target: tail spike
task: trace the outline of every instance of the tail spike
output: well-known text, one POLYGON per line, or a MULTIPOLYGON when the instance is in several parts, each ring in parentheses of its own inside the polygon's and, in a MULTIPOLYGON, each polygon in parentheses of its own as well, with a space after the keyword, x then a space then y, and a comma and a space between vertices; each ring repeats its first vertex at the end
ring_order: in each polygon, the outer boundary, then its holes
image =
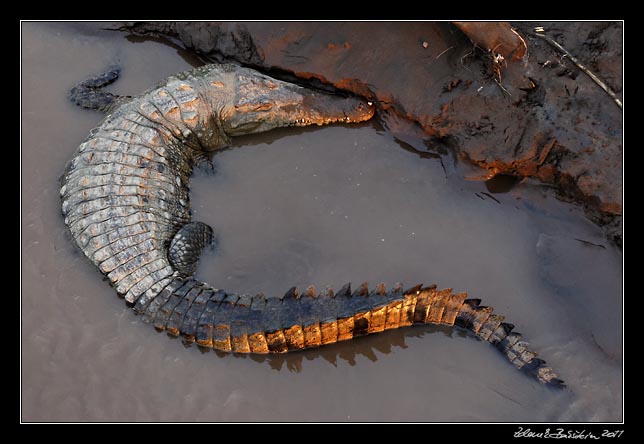
POLYGON ((339 291, 335 294, 335 297, 350 297, 351 295, 351 283, 346 283, 348 284, 343 285, 339 291))
POLYGON ((403 287, 401 283, 396 283, 392 289, 387 293, 386 294, 386 299, 390 302, 391 302, 402 299, 403 295, 403 287))
POLYGON ((321 297, 330 298, 334 298, 335 296, 334 291, 332 287, 328 286, 322 294, 321 292, 321 297))
POLYGON ((309 285, 302 295, 302 297, 317 298, 316 290, 315 289, 314 285, 309 285))
POLYGON ((404 290, 404 294, 411 294, 416 293, 420 291, 422 287, 422 284, 418 284, 418 285, 412 287, 405 291, 404 290))
POLYGON ((352 295, 353 297, 360 296, 367 296, 369 293, 368 286, 368 282, 365 282, 361 284, 361 286, 357 289, 356 289, 352 295))
POLYGON ((543 366, 547 363, 544 360, 537 357, 534 357, 531 361, 525 364, 522 369, 525 371, 534 373, 538 368, 543 366))
POLYGON ((375 286, 375 293, 382 296, 386 294, 386 287, 385 283, 381 283, 375 286))
POLYGON ((284 295, 282 298, 283 300, 290 299, 299 299, 299 295, 297 289, 297 287, 291 287, 284 295))
POLYGON ((551 379, 546 383, 549 385, 555 386, 555 387, 564 389, 565 387, 566 389, 566 385, 564 381, 556 377, 555 377, 551 379))
POLYGON ((501 325, 504 330, 507 333, 505 334, 510 334, 510 333, 515 327, 515 325, 511 323, 503 322, 502 321, 501 325))

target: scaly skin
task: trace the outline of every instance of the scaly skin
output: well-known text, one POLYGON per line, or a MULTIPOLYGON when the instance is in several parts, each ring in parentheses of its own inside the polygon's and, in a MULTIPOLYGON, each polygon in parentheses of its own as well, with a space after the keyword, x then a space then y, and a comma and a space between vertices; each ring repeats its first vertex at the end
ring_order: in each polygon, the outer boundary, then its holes
POLYGON ((81 145, 63 174, 61 191, 63 215, 75 241, 133 309, 156 328, 208 348, 239 353, 277 353, 315 347, 417 323, 429 323, 460 326, 496 346, 516 367, 526 370, 543 383, 563 387, 563 382, 535 355, 503 319, 464 294, 419 285, 404 292, 401 285, 387 291, 382 283, 370 292, 365 283, 352 294, 349 284, 336 293, 329 289, 319 296, 311 286, 300 296, 294 287, 281 298, 235 294, 213 288, 192 278, 199 251, 209 243, 213 232, 206 224, 190 222, 188 186, 194 164, 210 152, 228 144, 232 136, 268 131, 277 127, 364 121, 374 116, 374 105, 361 99, 346 98, 315 92, 234 65, 210 65, 172 76, 137 98, 128 99, 102 92, 99 88, 117 79, 117 70, 79 84, 72 92, 72 100, 83 106, 112 111, 81 145))

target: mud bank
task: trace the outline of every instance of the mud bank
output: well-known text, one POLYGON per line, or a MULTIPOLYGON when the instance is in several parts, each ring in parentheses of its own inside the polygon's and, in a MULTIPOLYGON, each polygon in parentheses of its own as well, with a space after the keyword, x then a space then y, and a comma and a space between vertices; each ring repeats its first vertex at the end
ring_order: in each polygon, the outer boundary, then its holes
POLYGON ((448 147, 462 162, 482 168, 478 173, 469 171, 468 178, 486 180, 502 174, 535 181, 555 189, 560 198, 583 206, 588 216, 603 227, 609 239, 622 245, 622 112, 609 97, 568 59, 532 33, 535 26, 540 26, 602 79, 622 97, 622 24, 613 22, 518 22, 512 24, 528 43, 528 54, 519 61, 501 63, 500 78, 489 54, 475 47, 463 33, 448 22, 297 22, 199 23, 154 22, 109 25, 131 33, 169 36, 173 41, 201 55, 204 62, 229 60, 266 69, 278 69, 295 74, 298 78, 318 81, 378 100, 382 107, 381 120, 384 126, 395 130, 401 117, 418 125, 423 130, 427 151, 439 151, 448 147))

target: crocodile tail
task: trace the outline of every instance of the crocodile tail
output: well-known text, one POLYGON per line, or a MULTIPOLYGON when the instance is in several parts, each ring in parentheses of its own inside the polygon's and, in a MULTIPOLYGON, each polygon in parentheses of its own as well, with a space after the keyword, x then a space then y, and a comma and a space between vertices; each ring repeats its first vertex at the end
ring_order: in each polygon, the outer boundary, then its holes
POLYGON ((551 386, 565 387, 564 383, 528 346, 519 333, 512 332, 514 325, 504 322, 504 317, 492 313, 492 308, 480 305, 480 299, 467 299, 466 293, 452 293, 451 289, 437 290, 435 286, 425 287, 419 285, 404 291, 400 283, 388 291, 382 283, 370 291, 365 283, 353 292, 349 283, 336 292, 329 288, 318 295, 313 287, 309 287, 300 295, 294 286, 281 298, 268 298, 263 295, 239 295, 212 288, 192 278, 174 277, 152 301, 138 300, 133 308, 143 316, 144 322, 152 323, 158 331, 165 331, 172 336, 182 336, 189 342, 195 342, 202 347, 237 353, 280 353, 320 346, 418 323, 438 324, 461 327, 495 346, 516 367, 534 376, 541 382, 551 386))
POLYGON ((130 100, 132 97, 118 95, 102 90, 102 88, 109 85, 118 79, 120 72, 120 68, 116 67, 112 67, 105 72, 79 83, 72 88, 68 95, 69 99, 78 106, 89 109, 97 110, 105 113, 109 113, 117 107, 130 100))

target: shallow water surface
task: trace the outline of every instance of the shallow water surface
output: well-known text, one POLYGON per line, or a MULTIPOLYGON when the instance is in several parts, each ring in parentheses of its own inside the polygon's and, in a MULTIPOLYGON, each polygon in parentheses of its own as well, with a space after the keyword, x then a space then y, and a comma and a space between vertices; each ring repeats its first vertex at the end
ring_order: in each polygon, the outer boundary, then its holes
POLYGON ((174 49, 156 42, 129 42, 119 33, 100 31, 96 25, 26 22, 22 27, 22 125, 21 414, 23 421, 618 421, 622 419, 622 256, 577 209, 554 199, 547 190, 525 182, 495 194, 481 182, 466 182, 438 159, 422 158, 404 149, 376 123, 277 132, 238 139, 233 147, 215 155, 216 174, 198 171, 192 183, 193 219, 210 223, 219 238, 216 250, 202 259, 197 277, 221 289, 278 296, 293 286, 339 287, 346 283, 431 284, 467 292, 506 316, 569 385, 569 391, 550 390, 515 369, 494 348, 455 329, 421 326, 394 331, 307 351, 280 356, 256 357, 204 353, 159 334, 133 314, 72 243, 61 217, 57 182, 66 162, 102 115, 74 108, 65 98, 72 84, 117 62, 123 67, 122 78, 110 89, 123 93, 142 91, 171 73, 191 67, 174 49))

